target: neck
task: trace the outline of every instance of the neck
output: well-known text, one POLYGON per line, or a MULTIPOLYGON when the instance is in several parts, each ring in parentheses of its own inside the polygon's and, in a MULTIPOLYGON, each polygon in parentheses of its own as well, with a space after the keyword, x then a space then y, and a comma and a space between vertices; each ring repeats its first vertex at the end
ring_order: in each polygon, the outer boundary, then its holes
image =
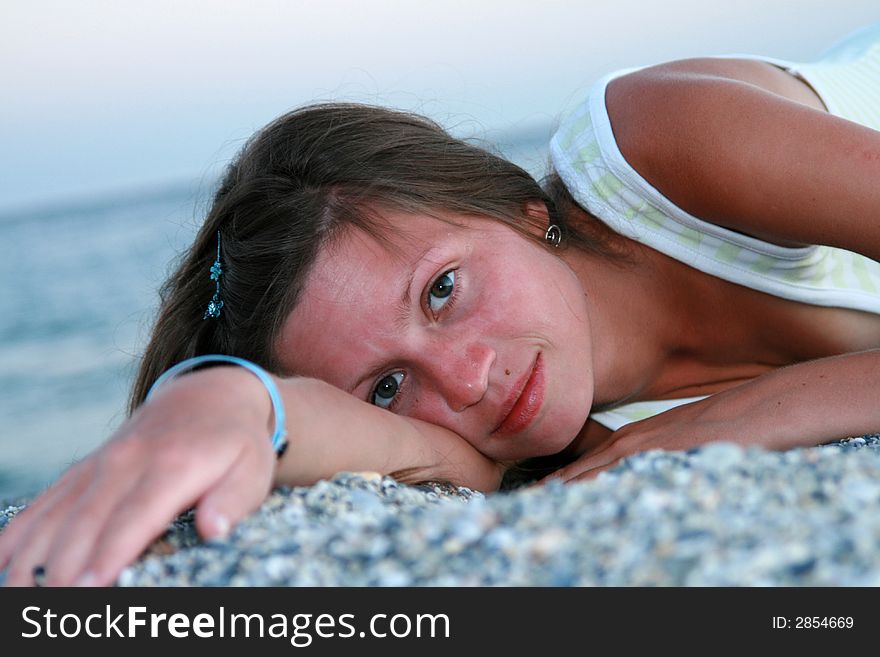
POLYGON ((658 389, 658 384, 664 385, 670 364, 683 353, 699 354, 706 349, 707 321, 704 304, 693 301, 704 297, 699 279, 688 274, 687 267, 655 251, 620 237, 625 259, 618 263, 597 256, 582 254, 573 255, 570 264, 582 282, 589 303, 593 354, 594 408, 661 395, 666 391, 658 389))

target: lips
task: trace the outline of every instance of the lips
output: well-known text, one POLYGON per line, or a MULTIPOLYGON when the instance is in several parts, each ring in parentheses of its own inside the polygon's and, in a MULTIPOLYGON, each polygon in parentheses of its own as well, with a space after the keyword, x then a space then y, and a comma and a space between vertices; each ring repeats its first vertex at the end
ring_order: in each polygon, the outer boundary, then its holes
POLYGON ((493 430, 492 434, 498 436, 507 436, 523 430, 534 420, 542 406, 544 397, 544 377, 543 362, 540 352, 529 370, 524 373, 503 406, 503 416, 497 427, 493 430))

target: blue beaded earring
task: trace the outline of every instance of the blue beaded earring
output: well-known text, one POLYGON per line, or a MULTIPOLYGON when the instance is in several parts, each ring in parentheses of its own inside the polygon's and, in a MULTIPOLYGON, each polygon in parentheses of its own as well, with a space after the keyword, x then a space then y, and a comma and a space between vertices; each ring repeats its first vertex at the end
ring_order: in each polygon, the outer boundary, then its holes
POLYGON ((224 303, 220 298, 220 284, 219 280, 222 274, 222 269, 220 259, 220 233, 218 229, 217 236, 217 255, 215 260, 210 269, 210 276, 211 280, 215 281, 215 292, 203 316, 203 320, 210 318, 216 319, 220 316, 220 312, 224 303))

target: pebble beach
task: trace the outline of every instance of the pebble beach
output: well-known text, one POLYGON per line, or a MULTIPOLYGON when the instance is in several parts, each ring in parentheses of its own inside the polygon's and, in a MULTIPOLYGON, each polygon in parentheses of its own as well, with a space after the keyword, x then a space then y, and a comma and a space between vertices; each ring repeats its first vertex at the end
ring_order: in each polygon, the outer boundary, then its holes
MULTIPOLYGON (((592 480, 565 485, 558 483, 487 494, 443 484, 404 485, 375 473, 343 473, 309 487, 276 489, 259 510, 238 524, 227 539, 205 542, 196 535, 191 514, 183 514, 137 562, 120 573, 118 586, 876 586, 880 586, 880 437, 879 433, 815 447, 776 453, 719 442, 686 452, 649 451, 629 458, 592 480)), ((2 504, 0 530, 24 506, 20 504, 2 504)))

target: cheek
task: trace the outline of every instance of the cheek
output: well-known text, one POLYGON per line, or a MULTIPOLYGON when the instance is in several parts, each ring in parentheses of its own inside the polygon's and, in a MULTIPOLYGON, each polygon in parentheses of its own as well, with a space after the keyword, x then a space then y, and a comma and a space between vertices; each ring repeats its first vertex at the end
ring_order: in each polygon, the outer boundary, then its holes
POLYGON ((575 272, 561 260, 555 260, 548 264, 547 270, 543 274, 540 285, 536 285, 533 291, 534 298, 552 314, 554 322, 567 322, 575 330, 579 332, 587 327, 589 318, 588 303, 583 285, 575 272))
POLYGON ((460 424, 462 416, 452 413, 440 395, 427 390, 420 390, 414 394, 412 401, 403 412, 406 416, 433 424, 447 429, 462 436, 463 428, 460 424))
POLYGON ((517 324, 519 319, 543 310, 546 300, 546 295, 540 283, 543 273, 537 270, 533 272, 517 269, 489 269, 490 273, 473 282, 473 292, 469 297, 468 315, 477 330, 484 330, 490 327, 503 329, 517 324))

